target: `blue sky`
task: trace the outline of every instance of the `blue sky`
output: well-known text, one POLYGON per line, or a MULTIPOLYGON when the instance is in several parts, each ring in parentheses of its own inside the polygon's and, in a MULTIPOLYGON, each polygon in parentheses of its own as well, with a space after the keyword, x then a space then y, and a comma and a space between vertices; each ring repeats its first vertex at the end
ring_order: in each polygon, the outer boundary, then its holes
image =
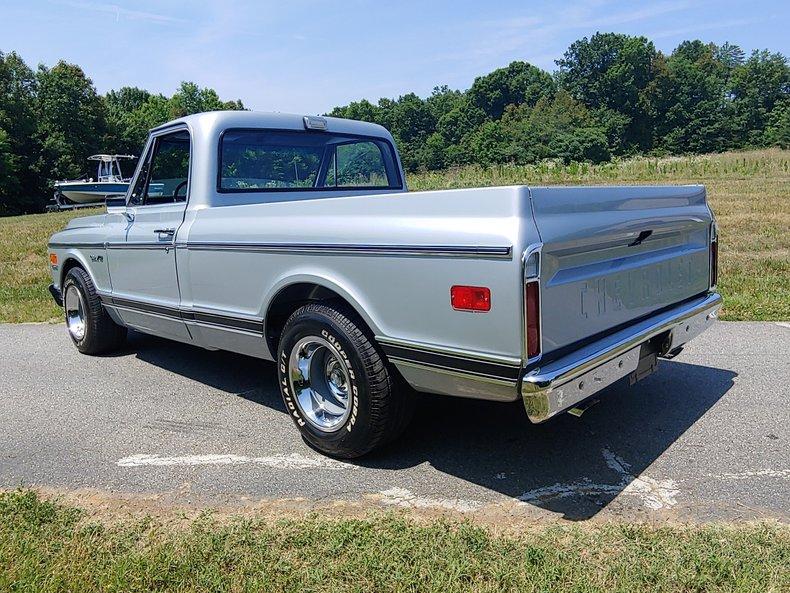
POLYGON ((571 42, 600 30, 646 35, 667 53, 684 39, 737 43, 747 51, 764 48, 790 55, 790 2, 762 0, 664 1, 566 0, 562 2, 500 1, 377 2, 365 0, 210 1, 148 0, 105 2, 89 0, 4 0, 0 6, 0 52, 15 50, 32 66, 64 59, 82 65, 101 93, 128 84, 171 95, 182 79, 217 89, 223 99, 241 98, 250 109, 318 113, 360 98, 396 97, 411 90, 425 97, 435 85, 446 84, 454 88, 467 89, 476 76, 520 59, 550 70, 571 42))

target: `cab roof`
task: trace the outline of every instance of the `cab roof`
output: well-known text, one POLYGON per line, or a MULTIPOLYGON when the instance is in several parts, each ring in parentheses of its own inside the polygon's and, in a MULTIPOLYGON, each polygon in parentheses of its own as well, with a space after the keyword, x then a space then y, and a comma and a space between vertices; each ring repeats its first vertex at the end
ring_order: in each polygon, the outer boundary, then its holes
MULTIPOLYGON (((181 123, 185 124, 191 129, 200 129, 204 131, 219 131, 230 128, 262 128, 296 130, 306 130, 305 115, 269 112, 228 110, 205 112, 186 116, 166 123, 151 130, 158 131, 181 123)), ((374 123, 339 118, 319 116, 327 123, 326 131, 331 132, 378 137, 392 140, 391 135, 386 128, 374 123)), ((312 118, 317 116, 308 116, 312 118)))

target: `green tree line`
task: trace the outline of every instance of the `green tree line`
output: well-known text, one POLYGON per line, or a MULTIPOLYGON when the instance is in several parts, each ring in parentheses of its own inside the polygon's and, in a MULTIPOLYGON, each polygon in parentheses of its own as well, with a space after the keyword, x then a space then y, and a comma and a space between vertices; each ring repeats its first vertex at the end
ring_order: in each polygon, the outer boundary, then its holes
POLYGON ((426 100, 411 92, 394 100, 383 98, 374 103, 366 99, 333 109, 331 115, 376 122, 390 129, 398 143, 404 165, 408 170, 437 169, 471 163, 486 165, 509 163, 524 164, 546 159, 601 162, 616 157, 644 154, 658 155, 714 152, 735 149, 790 144, 790 68, 784 54, 756 50, 747 57, 740 47, 727 43, 720 46, 696 40, 682 42, 669 56, 657 50, 648 38, 611 33, 599 33, 572 43, 557 64, 557 69, 550 73, 520 60, 476 79, 466 92, 438 86, 426 100))
POLYGON ((42 212, 53 192, 52 185, 55 180, 96 177, 95 167, 85 160, 89 155, 97 153, 114 153, 139 154, 150 129, 175 118, 198 112, 223 109, 244 109, 242 101, 222 101, 214 90, 200 87, 192 82, 183 82, 171 98, 134 87, 124 87, 99 96, 92 82, 79 66, 61 61, 51 68, 41 65, 34 71, 14 52, 5 55, 0 52, 0 215, 42 212))
MULTIPOLYGON (((697 153, 790 144, 790 68, 786 56, 765 50, 747 54, 737 45, 684 41, 667 56, 645 37, 598 32, 571 44, 551 73, 519 60, 478 78, 464 91, 437 86, 427 99, 410 92, 395 99, 363 100, 333 109, 330 115, 376 122, 390 129, 397 141, 405 168, 411 171, 470 164, 530 163, 545 159, 600 162, 623 156, 697 153)), ((0 215, 41 211, 51 194, 53 181, 91 174, 85 157, 97 152, 138 154, 149 129, 176 117, 207 110, 245 108, 240 100, 223 102, 215 91, 185 81, 171 98, 129 86, 100 95, 80 67, 62 61, 51 68, 40 66, 34 71, 14 52, 0 56, 0 215)))

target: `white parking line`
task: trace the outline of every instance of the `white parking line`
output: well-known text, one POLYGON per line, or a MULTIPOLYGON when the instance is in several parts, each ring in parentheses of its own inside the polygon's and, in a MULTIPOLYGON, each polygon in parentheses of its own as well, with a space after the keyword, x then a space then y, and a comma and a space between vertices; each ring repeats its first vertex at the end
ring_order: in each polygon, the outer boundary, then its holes
POLYGON ((117 461, 117 465, 123 467, 170 466, 240 465, 251 464, 280 469, 323 469, 338 470, 357 469, 354 465, 322 457, 309 457, 296 453, 256 457, 228 454, 215 454, 172 456, 165 456, 146 454, 138 454, 122 458, 117 461))
POLYGON ((646 508, 653 510, 671 508, 677 504, 676 497, 681 493, 676 483, 671 479, 658 480, 646 475, 635 476, 630 473, 630 465, 608 449, 603 449, 602 454, 607 465, 621 477, 620 481, 616 484, 595 483, 587 479, 567 484, 559 483, 525 492, 517 499, 526 503, 535 503, 544 502, 549 500, 574 496, 594 496, 604 494, 632 496, 638 498, 646 508))
MULTIPOLYGON (((555 499, 606 495, 617 496, 621 495, 636 497, 647 509, 658 510, 674 507, 677 503, 676 497, 681 493, 676 482, 670 479, 655 479, 646 475, 636 476, 630 473, 630 465, 608 449, 602 449, 601 453, 608 467, 621 477, 615 484, 599 483, 586 479, 570 483, 558 483, 525 492, 516 499, 522 503, 540 504, 555 499)), ((125 457, 117 461, 118 466, 131 468, 142 467, 243 465, 248 464, 280 469, 326 469, 335 471, 357 469, 358 466, 324 457, 310 457, 297 453, 254 457, 231 454, 214 454, 171 456, 164 456, 153 454, 138 454, 125 457)), ((417 495, 405 488, 394 487, 377 492, 380 504, 408 508, 433 508, 450 510, 465 513, 477 511, 484 506, 484 502, 457 498, 438 498, 417 495)), ((790 469, 764 469, 735 473, 725 473, 709 476, 727 480, 745 480, 757 478, 790 479, 790 469)), ((498 479, 505 478, 505 474, 496 474, 498 479)))
POLYGON ((771 469, 763 469, 761 470, 747 471, 736 473, 711 474, 709 477, 718 478, 729 480, 745 480, 763 477, 785 479, 790 479, 790 469, 775 470, 771 469))

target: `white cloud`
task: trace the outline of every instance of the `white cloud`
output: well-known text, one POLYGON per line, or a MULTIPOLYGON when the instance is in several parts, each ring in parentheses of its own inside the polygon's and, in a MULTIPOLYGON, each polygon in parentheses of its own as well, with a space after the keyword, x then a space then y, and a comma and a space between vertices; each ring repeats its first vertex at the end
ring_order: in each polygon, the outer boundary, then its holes
POLYGON ((88 10, 115 15, 117 21, 123 19, 143 21, 160 24, 175 23, 182 23, 187 22, 187 20, 162 14, 144 11, 134 10, 128 9, 115 4, 73 1, 69 0, 63 0, 57 3, 81 10, 88 10))

